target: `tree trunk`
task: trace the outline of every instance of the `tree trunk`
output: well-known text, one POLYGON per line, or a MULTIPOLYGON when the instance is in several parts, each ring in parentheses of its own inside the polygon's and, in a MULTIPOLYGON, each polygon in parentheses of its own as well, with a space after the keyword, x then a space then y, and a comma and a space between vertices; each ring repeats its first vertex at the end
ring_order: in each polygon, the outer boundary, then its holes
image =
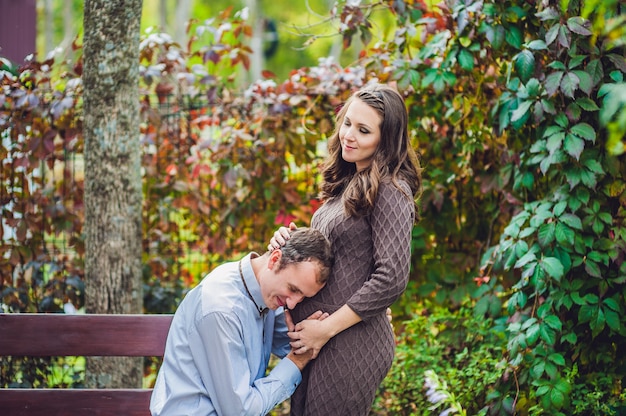
POLYGON ((73 5, 71 1, 65 1, 63 4, 63 14, 64 36, 61 45, 62 49, 71 50, 71 46, 73 41, 77 34, 74 22, 74 10, 73 5))
MULTIPOLYGON (((141 264, 141 205, 142 195, 140 165, 139 119, 139 43, 142 0, 86 0, 84 10, 84 70, 83 74, 84 92, 85 180, 85 232, 86 254, 85 259, 86 313, 142 313, 141 264)), ((140 387, 142 380, 142 358, 88 358, 86 381, 87 387, 140 387)))
POLYGON ((44 0, 43 5, 43 20, 44 52, 44 57, 53 50, 54 46, 53 27, 53 21, 54 19, 52 5, 52 0, 44 0))
POLYGON ((259 0, 246 0, 246 5, 249 10, 249 21, 253 31, 250 41, 250 47, 252 50, 250 57, 250 68, 248 81, 252 83, 261 79, 261 75, 264 64, 263 53, 263 45, 264 27, 262 19, 262 14, 261 5, 259 0))
POLYGON ((159 11, 160 31, 167 33, 172 33, 169 29, 169 25, 167 17, 169 17, 167 0, 160 0, 159 3, 159 11))
POLYGON ((174 40, 184 47, 187 46, 185 42, 187 38, 186 28, 188 22, 190 18, 193 2, 192 0, 178 0, 176 5, 175 18, 173 23, 174 27, 174 40))

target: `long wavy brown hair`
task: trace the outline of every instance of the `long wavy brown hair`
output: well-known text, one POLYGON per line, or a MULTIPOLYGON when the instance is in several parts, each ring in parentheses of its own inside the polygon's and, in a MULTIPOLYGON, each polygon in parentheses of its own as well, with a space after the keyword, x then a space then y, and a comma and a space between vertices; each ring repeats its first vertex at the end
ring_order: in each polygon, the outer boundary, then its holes
POLYGON ((420 212, 417 202, 422 190, 421 168, 418 155, 411 145, 408 134, 408 117, 404 100, 397 90, 387 85, 375 84, 355 92, 337 114, 335 129, 328 142, 328 156, 322 167, 322 179, 320 197, 323 201, 341 195, 346 213, 352 216, 362 216, 370 213, 376 200, 380 183, 384 181, 390 181, 402 192, 415 203, 416 220, 420 212), (354 100, 360 100, 374 109, 381 115, 380 142, 373 156, 370 166, 358 172, 355 163, 346 162, 342 157, 339 131, 348 108, 354 100), (412 190, 409 196, 399 183, 403 179, 412 190))

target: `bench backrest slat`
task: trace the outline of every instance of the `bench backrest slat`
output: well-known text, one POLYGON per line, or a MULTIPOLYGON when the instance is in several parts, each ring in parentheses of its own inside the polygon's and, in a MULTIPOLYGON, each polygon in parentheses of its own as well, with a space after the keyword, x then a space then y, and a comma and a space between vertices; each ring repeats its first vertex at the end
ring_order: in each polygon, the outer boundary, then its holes
POLYGON ((0 389, 0 413, 12 416, 83 416, 149 416, 149 406, 151 389, 0 389))
POLYGON ((163 356, 168 331, 173 315, 110 315, 90 314, 86 315, 48 314, 0 314, 0 356, 158 356, 163 356))

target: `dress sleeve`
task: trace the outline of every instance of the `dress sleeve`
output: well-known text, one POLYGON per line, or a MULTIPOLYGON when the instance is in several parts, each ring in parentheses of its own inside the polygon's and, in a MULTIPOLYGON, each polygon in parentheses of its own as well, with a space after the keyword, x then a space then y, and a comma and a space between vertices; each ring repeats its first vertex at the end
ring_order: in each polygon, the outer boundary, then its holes
POLYGON ((376 202, 370 218, 372 234, 373 270, 369 278, 365 283, 347 302, 348 306, 364 320, 381 313, 399 298, 406 288, 410 271, 411 239, 415 216, 414 201, 406 196, 411 194, 410 189, 406 183, 400 182, 405 192, 401 192, 397 187, 390 183, 381 184, 376 202))
POLYGON ((297 367, 288 359, 282 360, 268 376, 253 381, 250 373, 244 341, 244 327, 237 317, 222 313, 210 313, 198 322, 195 329, 190 336, 190 345, 194 362, 218 415, 256 415, 267 414, 279 403, 287 399, 293 392, 301 379, 301 374, 297 367))

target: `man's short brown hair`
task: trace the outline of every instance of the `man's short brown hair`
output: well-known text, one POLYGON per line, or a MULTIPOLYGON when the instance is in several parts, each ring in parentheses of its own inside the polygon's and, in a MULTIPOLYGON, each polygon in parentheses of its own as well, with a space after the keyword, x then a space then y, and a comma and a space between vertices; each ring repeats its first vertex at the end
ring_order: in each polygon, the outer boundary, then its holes
POLYGON ((311 261, 317 263, 319 268, 319 274, 317 282, 323 285, 327 280, 334 261, 334 257, 329 240, 319 231, 315 229, 306 227, 301 227, 291 232, 290 237, 282 248, 281 246, 282 255, 277 272, 290 264, 311 261))

